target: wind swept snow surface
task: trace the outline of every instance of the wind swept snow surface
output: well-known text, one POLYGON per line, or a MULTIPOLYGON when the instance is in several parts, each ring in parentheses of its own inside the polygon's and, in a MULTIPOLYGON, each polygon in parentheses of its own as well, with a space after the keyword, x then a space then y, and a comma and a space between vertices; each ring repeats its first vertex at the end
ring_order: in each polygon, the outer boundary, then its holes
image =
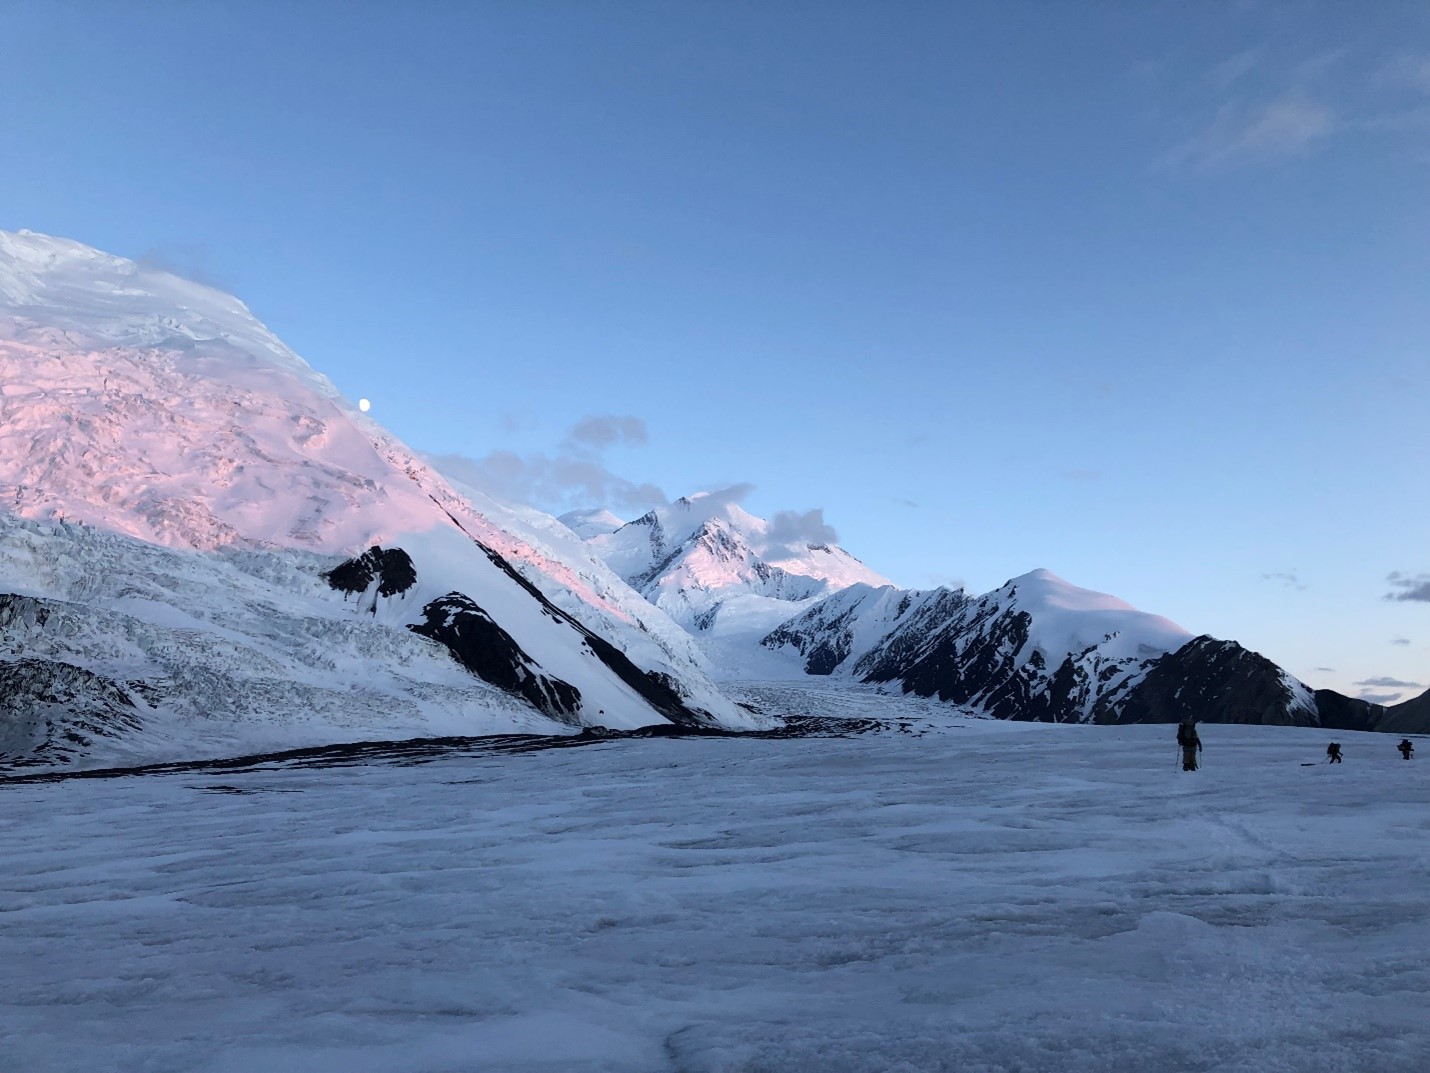
MULTIPOLYGON (((1430 868, 1424 855, 1426 767, 1401 761, 1383 736, 1343 733, 1344 765, 1302 767, 1323 755, 1325 733, 1294 728, 1204 727, 1206 770, 1179 775, 1169 728, 1050 726, 918 719, 929 706, 902 711, 901 728, 849 738, 628 740, 526 754, 332 769, 275 766, 244 772, 0 785, 0 1066, 21 1071, 540 1073, 1420 1073, 1430 1050, 1430 971, 1424 959, 1430 868)), ((902 700, 869 699, 865 714, 887 715, 902 700)), ((852 714, 859 694, 838 693, 852 714)))

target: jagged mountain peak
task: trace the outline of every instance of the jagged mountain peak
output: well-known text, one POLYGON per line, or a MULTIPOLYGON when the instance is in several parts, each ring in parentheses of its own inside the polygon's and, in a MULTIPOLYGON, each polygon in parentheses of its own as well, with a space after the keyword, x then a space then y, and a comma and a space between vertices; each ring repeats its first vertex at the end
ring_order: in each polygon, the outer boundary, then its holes
POLYGON ((798 527, 782 527, 747 512, 730 493, 700 491, 650 511, 614 531, 590 536, 587 545, 638 591, 685 626, 700 634, 718 628, 754 632, 753 640, 818 597, 858 583, 880 586, 890 583, 841 548, 823 539, 802 540, 798 527))

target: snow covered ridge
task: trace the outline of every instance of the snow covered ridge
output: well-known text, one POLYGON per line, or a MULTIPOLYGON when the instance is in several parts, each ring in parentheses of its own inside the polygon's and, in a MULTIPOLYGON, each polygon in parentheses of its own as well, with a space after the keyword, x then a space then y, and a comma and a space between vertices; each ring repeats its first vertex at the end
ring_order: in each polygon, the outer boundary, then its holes
POLYGON ((1060 722, 1122 723, 1197 720, 1395 730, 1430 729, 1430 711, 1391 711, 1327 690, 1314 692, 1267 659, 1234 643, 1194 635, 1166 618, 1139 610, 1116 597, 1074 586, 1047 570, 1033 570, 980 597, 943 588, 923 591, 898 589, 842 549, 822 544, 793 548, 769 540, 772 526, 719 495, 693 495, 625 524, 605 511, 572 512, 563 519, 621 576, 690 631, 724 679, 774 680, 820 675, 889 686, 998 718, 1060 722))
POLYGON ((752 718, 713 687, 690 637, 642 599, 554 519, 462 492, 345 399, 228 295, 62 239, 0 232, 0 593, 15 597, 0 643, 0 687, 9 699, 2 752, 12 760, 43 755, 87 763, 93 751, 196 750, 334 740, 381 734, 475 733, 583 724, 634 726, 671 720, 745 727, 752 718), (459 597, 499 628, 512 645, 499 689, 459 652, 457 636, 425 638, 408 627, 433 629, 432 605, 459 597), (322 575, 371 549, 404 555, 414 578, 389 592, 387 571, 360 594, 331 588, 322 575), (532 707, 528 675, 552 685, 535 695, 562 700, 532 707))
POLYGON ((1403 731, 1421 728, 1413 713, 1401 714, 1327 690, 1313 691, 1267 659, 1231 641, 1193 636, 1167 619, 1137 610, 1119 599, 1073 586, 1045 570, 1036 570, 978 598, 945 589, 920 592, 857 585, 822 600, 762 638, 761 645, 796 662, 804 674, 847 676, 868 683, 896 685, 904 692, 938 699, 999 718, 1061 722, 1119 723, 1201 721, 1403 731))
POLYGON ((785 539, 770 522, 745 512, 730 496, 698 492, 623 525, 607 511, 572 512, 562 519, 586 537, 587 546, 629 584, 678 623, 697 634, 763 633, 824 596, 854 584, 887 585, 887 581, 837 545, 785 539))

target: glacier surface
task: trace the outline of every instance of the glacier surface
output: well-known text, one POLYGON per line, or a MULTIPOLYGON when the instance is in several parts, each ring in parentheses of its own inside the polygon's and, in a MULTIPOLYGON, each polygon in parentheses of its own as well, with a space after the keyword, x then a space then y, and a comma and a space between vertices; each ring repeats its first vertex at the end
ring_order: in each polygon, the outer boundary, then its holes
POLYGON ((1430 873, 1424 853, 1426 769, 1398 759, 1384 735, 1342 734, 1346 763, 1323 766, 1324 732, 1288 727, 1204 726, 1206 769, 1178 775, 1170 727, 1037 726, 965 718, 933 702, 787 684, 745 687, 744 698, 769 711, 879 717, 886 729, 851 737, 621 741, 503 756, 452 755, 326 769, 274 762, 254 769, 0 785, 0 1049, 6 1067, 30 1071, 566 1073, 1418 1073, 1430 1048, 1430 973, 1423 956, 1430 873))

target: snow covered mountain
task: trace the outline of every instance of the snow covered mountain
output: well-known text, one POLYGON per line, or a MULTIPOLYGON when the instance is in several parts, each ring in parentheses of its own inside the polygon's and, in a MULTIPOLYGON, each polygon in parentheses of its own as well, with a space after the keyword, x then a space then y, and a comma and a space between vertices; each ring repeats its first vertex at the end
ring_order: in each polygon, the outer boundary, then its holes
POLYGON ((866 683, 896 684, 902 691, 949 702, 1001 718, 1063 722, 1114 723, 1200 721, 1324 726, 1345 729, 1373 729, 1384 714, 1379 707, 1326 690, 1315 692, 1264 657, 1230 641, 1195 636, 1165 618, 1140 611, 1118 598, 1073 586, 1047 570, 1035 570, 977 598, 945 588, 922 592, 854 586, 819 602, 771 632, 761 642, 765 648, 787 655, 806 674, 850 676, 866 683))
POLYGON ((1167 619, 1139 611, 1117 598, 1073 586, 1044 569, 1010 580, 992 593, 975 598, 945 588, 924 592, 855 588, 816 606, 767 636, 762 643, 769 648, 793 647, 805 658, 806 672, 851 674, 869 682, 898 682, 908 691, 984 710, 994 716, 1081 721, 1091 719, 1098 701, 1127 689, 1144 673, 1149 661, 1181 647, 1192 635, 1167 619))
POLYGON ((635 593, 552 518, 463 495, 298 358, 232 297, 61 238, 0 232, 0 697, 0 760, 64 762, 116 754, 171 755, 324 740, 664 722, 748 726, 751 718, 711 685, 691 639, 635 593))
MULTIPOLYGON (((751 642, 822 597, 854 584, 887 585, 886 580, 837 545, 803 539, 743 510, 730 496, 700 492, 653 511, 612 531, 590 535, 586 544, 629 584, 678 623, 698 635, 745 637, 751 642)), ((566 516, 581 526, 591 526, 593 515, 566 516)))
POLYGON ((595 509, 597 510, 572 511, 562 515, 557 519, 583 540, 612 533, 626 523, 608 509, 595 509))
POLYGON ((1384 717, 1384 709, 1329 691, 1313 691, 1267 659, 1232 642, 1197 636, 1163 617, 1146 613, 1113 596, 1077 587, 1046 570, 1031 571, 980 597, 944 588, 923 591, 898 589, 839 547, 823 544, 787 545, 770 537, 776 526, 748 514, 723 495, 693 495, 615 529, 609 512, 577 512, 563 517, 618 574, 695 636, 721 679, 797 679, 810 675, 844 677, 934 698, 998 718, 1107 723, 1197 720, 1369 729, 1384 717))

